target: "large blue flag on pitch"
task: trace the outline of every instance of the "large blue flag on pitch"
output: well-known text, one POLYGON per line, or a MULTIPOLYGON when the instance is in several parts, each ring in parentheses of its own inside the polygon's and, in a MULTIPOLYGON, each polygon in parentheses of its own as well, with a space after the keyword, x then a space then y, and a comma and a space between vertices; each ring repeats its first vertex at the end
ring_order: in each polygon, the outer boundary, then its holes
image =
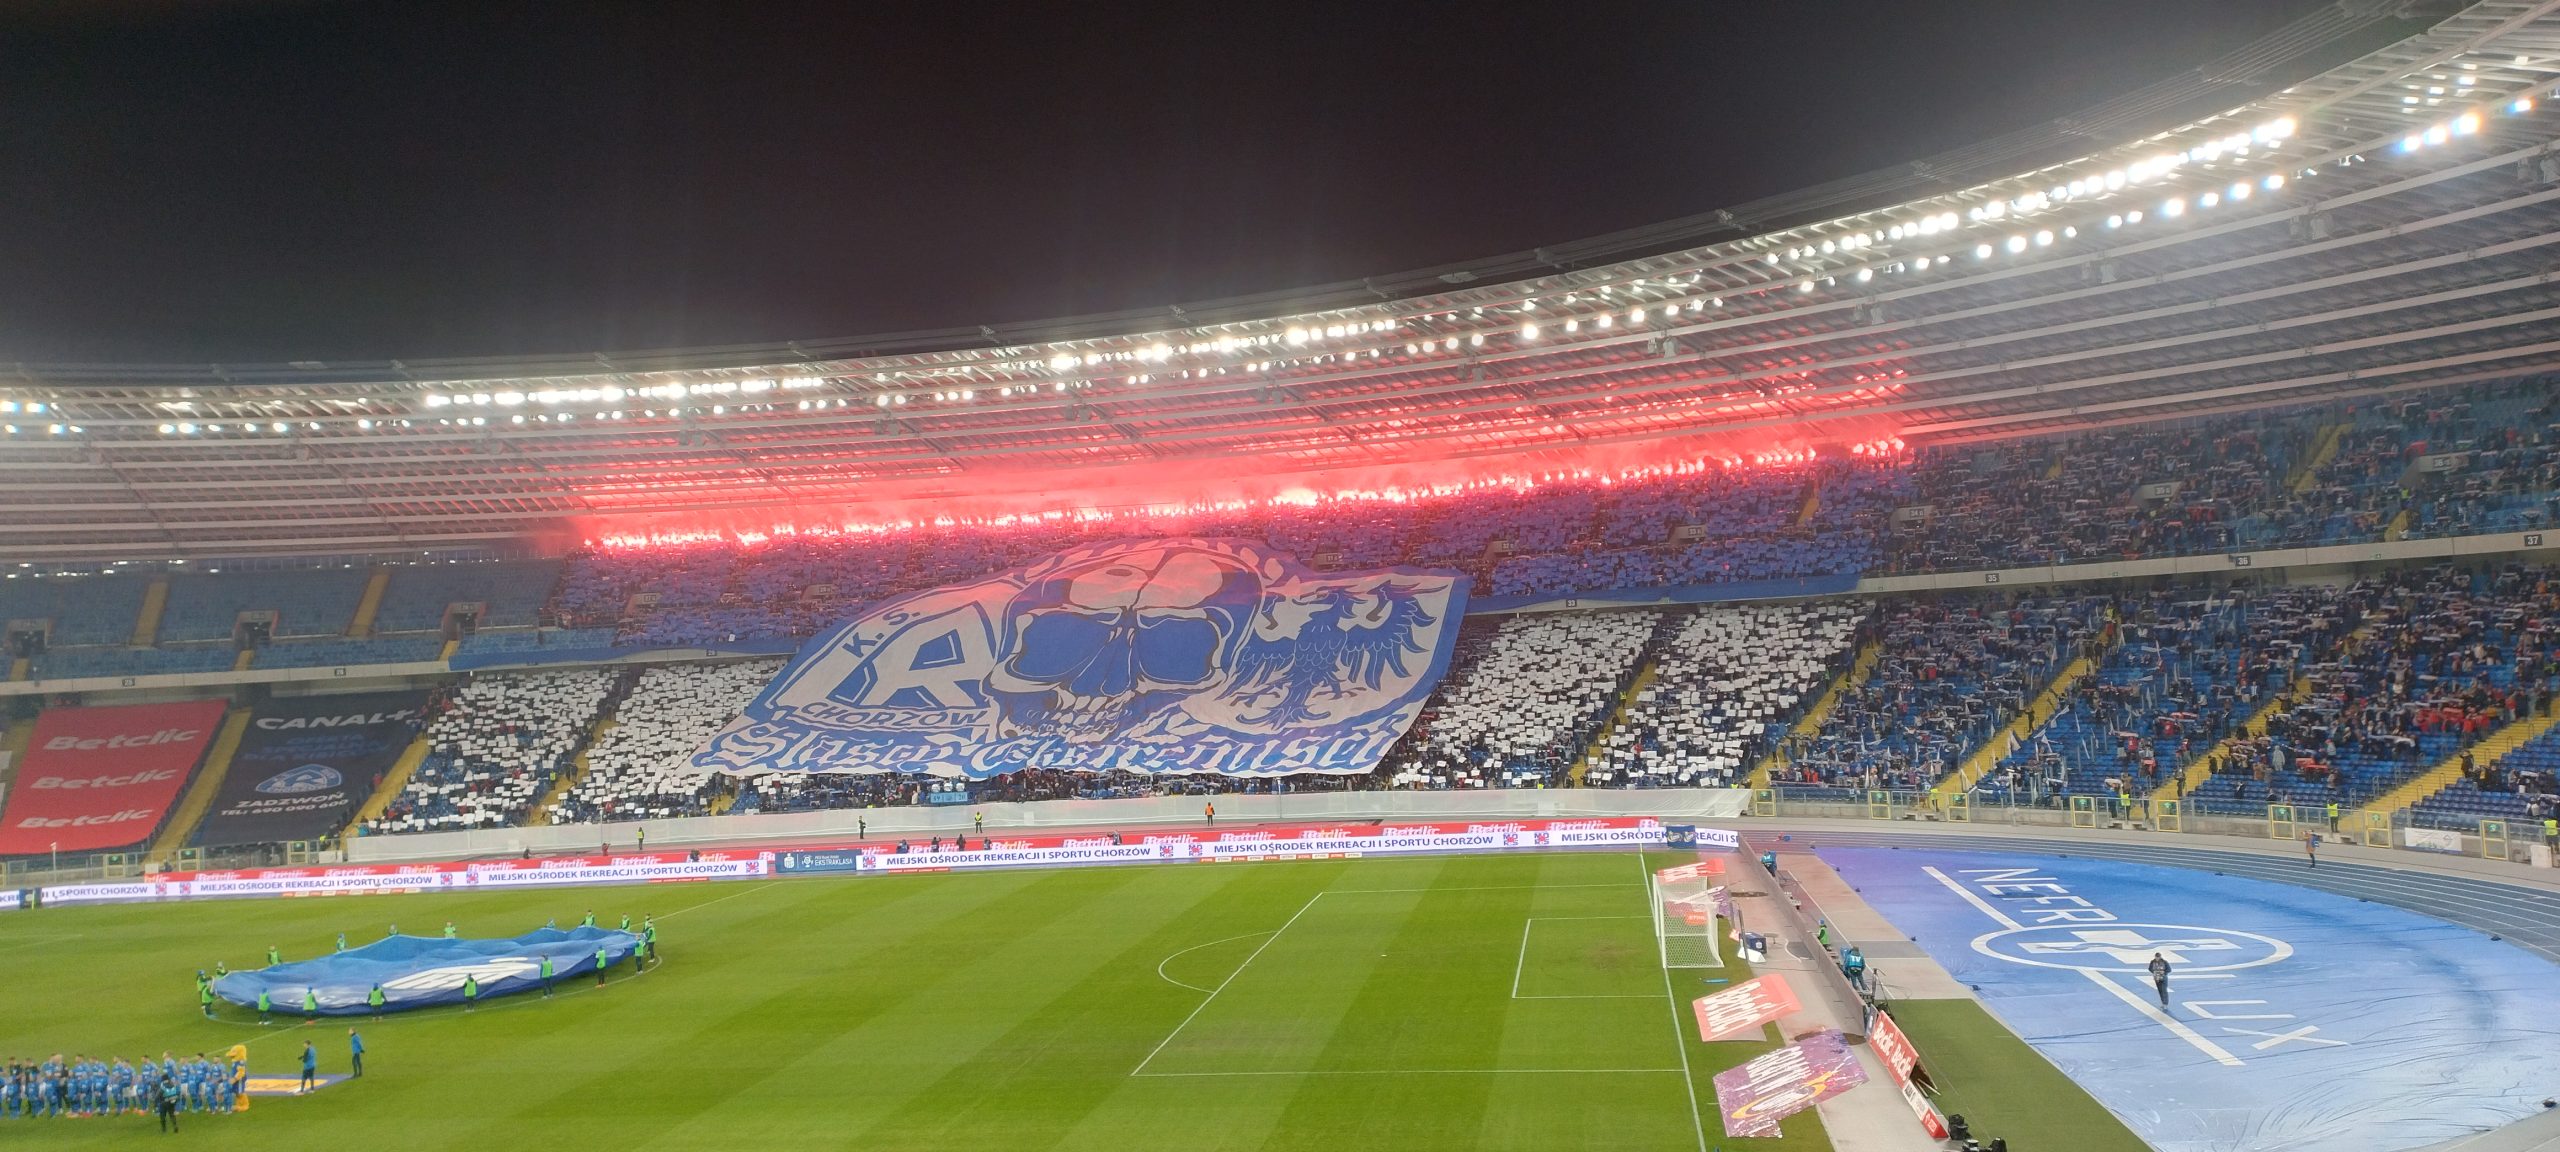
POLYGON ((1260 544, 1223 540, 1177 539, 1086 546, 979 580, 888 600, 808 644, 731 726, 694 757, 695 767, 720 773, 914 772, 983 778, 1026 769, 1256 775, 1369 772, 1411 724, 1448 665, 1469 581, 1458 573, 1403 569, 1317 574, 1260 544))
POLYGON ((608 966, 629 957, 640 941, 632 932, 581 926, 570 930, 542 929, 513 938, 465 939, 394 936, 349 951, 223 975, 212 984, 215 994, 236 1005, 254 1006, 263 990, 278 1014, 302 1015, 307 991, 317 1002, 317 1015, 368 1014, 371 989, 382 988, 387 1011, 463 1003, 466 981, 476 980, 481 1000, 540 988, 542 960, 551 959, 555 981, 595 971, 600 950, 608 966))

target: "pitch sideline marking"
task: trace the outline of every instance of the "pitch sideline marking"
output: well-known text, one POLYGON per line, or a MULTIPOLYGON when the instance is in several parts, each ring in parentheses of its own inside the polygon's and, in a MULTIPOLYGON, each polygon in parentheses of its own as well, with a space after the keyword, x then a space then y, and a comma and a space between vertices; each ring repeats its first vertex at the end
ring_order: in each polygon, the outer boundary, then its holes
POLYGON ((1316 893, 1295 913, 1277 929, 1272 930, 1267 939, 1245 958, 1243 962, 1204 997, 1200 1003, 1157 1044, 1129 1075, 1136 1076, 1177 1036, 1265 950, 1322 898, 1328 893, 1324 889, 1316 893))
POLYGON ((669 918, 680 914, 767 889, 781 883, 778 879, 754 886, 706 901, 673 910, 659 918, 669 918))
MULTIPOLYGON (((2151 1020, 2218 1063, 2227 1066, 2244 1066, 2243 1061, 2102 972, 2080 968, 2084 975, 2151 1020)), ((2020 930, 2023 926, 1950 878, 1934 866, 1923 866, 1922 871, 1978 910, 2010 930, 2020 930)))
POLYGON ((1206 994, 1215 994, 1212 989, 1201 988, 1174 979, 1165 973, 1165 967, 1171 960, 1195 951, 1238 940, 1273 934, 1273 929, 1257 932, 1241 934, 1188 947, 1165 956, 1156 967, 1156 974, 1167 982, 1179 987, 1206 994))
MULTIPOLYGON (((1704 1132, 1702 1115, 1699 1107, 1680 1009, 1680 999, 1671 981, 1669 968, 1665 966, 1662 971, 1664 993, 1668 1002, 1675 1045, 1679 1053, 1683 1083, 1688 1099, 1699 1152, 1707 1152, 1707 1142, 1704 1132)), ((1651 901, 1652 871, 1647 867, 1643 851, 1632 854, 1639 869, 1639 884, 1646 892, 1649 905, 1651 901)))

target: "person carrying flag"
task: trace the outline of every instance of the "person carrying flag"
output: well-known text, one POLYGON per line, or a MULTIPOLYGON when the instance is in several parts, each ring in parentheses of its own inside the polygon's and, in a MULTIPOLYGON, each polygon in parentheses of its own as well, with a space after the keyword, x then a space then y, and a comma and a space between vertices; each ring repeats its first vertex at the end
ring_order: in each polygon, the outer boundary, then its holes
POLYGON ((316 996, 316 989, 306 986, 302 1009, 305 1018, 304 1025, 312 1023, 318 1013, 319 1005, 316 996))
POLYGON ((269 966, 274 966, 281 963, 280 955, 280 951, 277 946, 271 945, 267 952, 267 962, 269 966))
POLYGON ((541 958, 539 971, 543 998, 550 998, 553 994, 553 982, 555 975, 555 967, 552 957, 546 953, 541 958))
POLYGON ((373 1019, 379 1020, 383 1018, 385 1002, 385 995, 380 984, 375 982, 368 992, 367 1001, 373 1019))
POLYGON ((463 987, 464 1004, 466 1012, 472 1011, 476 1003, 480 990, 476 975, 467 973, 463 987))
POLYGON ((269 1024, 272 1009, 269 992, 262 987, 258 994, 256 1005, 260 1017, 259 1022, 262 1026, 269 1024))
POLYGON ((598 987, 603 987, 606 983, 607 967, 609 963, 609 956, 607 950, 600 945, 595 956, 598 987))

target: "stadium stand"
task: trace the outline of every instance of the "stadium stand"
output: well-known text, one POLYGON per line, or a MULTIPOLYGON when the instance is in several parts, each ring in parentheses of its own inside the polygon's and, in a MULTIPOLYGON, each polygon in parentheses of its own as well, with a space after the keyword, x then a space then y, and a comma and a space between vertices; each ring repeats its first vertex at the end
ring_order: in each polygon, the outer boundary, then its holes
POLYGON ((606 707, 623 674, 614 669, 582 669, 527 675, 495 675, 476 678, 463 687, 427 728, 430 754, 380 817, 364 825, 368 834, 498 827, 518 824, 563 771, 606 707))
POLYGON ((1887 603, 1876 626, 1883 654, 1866 681, 1843 693, 1828 723, 1819 732, 1787 740, 1786 762, 1772 777, 1781 783, 1832 789, 1843 799, 1853 790, 1917 790, 1929 788, 1953 770, 1965 755, 2019 714, 2071 659, 2104 644, 2114 628, 2105 596, 2084 595, 2006 600, 1969 596, 1887 603))
POLYGON ((2304 705, 2272 719, 2267 735, 2240 744, 2216 762, 2211 779, 2188 797, 2200 811, 2254 810, 2268 803, 2357 805, 2479 740, 2496 727, 2532 710, 2550 686, 2560 639, 2548 623, 2560 608, 2549 571, 2509 565, 2489 573, 2442 567, 2403 570, 2358 582, 2348 592, 2350 614, 2367 623, 2336 658, 2308 669, 2314 691, 2304 705))
POLYGON ((1975 787, 1982 796, 2039 804, 2055 794, 2119 798, 2131 793, 2148 794, 2255 714, 2266 701, 2285 690, 2307 665, 2328 653, 2350 625, 2338 589, 2314 586, 2260 590, 2160 591, 2119 596, 2117 640, 2095 672, 2074 687, 2067 705, 1998 763, 1975 787))
POLYGON ((1636 673, 1639 660, 1666 617, 1650 610, 1529 616, 1504 622, 1462 672, 1454 672, 1383 769, 1396 787, 1521 787, 1554 785, 1606 719, 1636 673))
POLYGON ((326 667, 348 665, 429 662, 439 659, 445 642, 434 634, 280 642, 259 648, 252 666, 261 668, 326 667))
MULTIPOLYGON (((2541 821, 2560 816, 2560 728, 2549 729, 2492 763, 2472 765, 2468 774, 2420 802, 2411 809, 2411 823, 2418 827, 2469 831, 2477 828, 2482 820, 2496 819, 2533 824, 2530 835, 2542 836, 2541 821)), ((2549 715, 2550 699, 2547 688, 2538 701, 2538 714, 2549 715)))
POLYGON ((13 576, 0 582, 0 620, 50 621, 49 645, 58 648, 95 645, 122 645, 129 641, 151 577, 140 575, 107 575, 60 578, 13 576))
POLYGON ((229 640, 158 648, 88 647, 50 650, 32 660, 32 678, 40 679, 218 672, 234 668, 238 652, 229 640))
POLYGON ((734 663, 665 665, 644 670, 614 713, 615 724, 603 732, 585 754, 585 774, 549 809, 552 823, 597 823, 707 814, 719 788, 686 766, 691 755, 737 715, 782 666, 779 661, 760 660, 734 663))
POLYGON ((1653 682, 1643 688, 1584 775, 1584 784, 1616 787, 1739 786, 1788 721, 1845 665, 1872 605, 1854 600, 1821 603, 1707 608, 1690 615, 1661 647, 1653 682))
POLYGON ((442 628, 448 608, 456 603, 477 603, 485 606, 477 621, 484 627, 528 627, 536 624, 539 612, 559 578, 563 564, 553 560, 437 565, 410 565, 394 568, 374 624, 377 632, 433 631, 442 628))
POLYGON ((196 572, 172 574, 158 634, 162 642, 231 639, 241 612, 276 611, 275 637, 337 636, 346 632, 371 573, 366 570, 335 567, 222 573, 196 572))

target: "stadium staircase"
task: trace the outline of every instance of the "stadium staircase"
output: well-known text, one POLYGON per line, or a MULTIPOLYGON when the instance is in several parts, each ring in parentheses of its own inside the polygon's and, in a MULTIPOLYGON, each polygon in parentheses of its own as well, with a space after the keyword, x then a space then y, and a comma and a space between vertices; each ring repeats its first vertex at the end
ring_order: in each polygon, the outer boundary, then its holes
POLYGON ((235 672, 246 671, 253 665, 256 653, 256 648, 245 648, 237 652, 232 670, 235 672))
POLYGON ((0 764, 0 785, 13 783, 19 766, 23 763, 35 729, 36 721, 33 717, 11 722, 4 736, 0 736, 0 754, 5 754, 6 764, 0 764))
POLYGON ((19 657, 12 660, 9 678, 12 681, 24 681, 30 678, 31 668, 31 660, 25 657, 19 657))
POLYGON ((423 731, 402 753, 382 778, 381 782, 351 818, 341 835, 342 840, 354 837, 363 824, 382 815, 430 753, 432 746, 423 731))
POLYGON ((610 709, 589 730, 579 750, 571 760, 569 769, 561 774, 529 810, 525 826, 543 826, 551 823, 551 808, 587 776, 591 766, 590 755, 594 747, 604 734, 618 726, 618 720, 610 709))
POLYGON ((1821 501, 1820 485, 1818 482, 1809 486, 1804 499, 1793 522, 1794 527, 1808 527, 1813 521, 1819 509, 1821 501))
POLYGON ((2386 527, 2383 534, 2383 540, 2387 542, 2402 540, 2411 525, 2412 511, 2404 506, 2392 519, 2386 527))
POLYGON ((2313 446, 2286 480, 2289 491, 2297 494, 2306 493, 2316 487, 2319 470, 2336 457, 2346 434, 2353 426, 2349 423, 2334 423, 2322 427, 2315 435, 2313 446))
POLYGON ((156 644, 157 631, 164 613, 169 591, 169 579, 164 576, 153 579, 146 587, 142 604, 129 640, 129 646, 135 648, 149 648, 156 644))
POLYGON ((376 566, 371 571, 365 588, 345 632, 346 637, 365 638, 372 634, 376 617, 390 581, 391 573, 388 567, 376 566))
POLYGON ((2283 692, 2272 698, 2235 730, 2191 759, 2150 794, 2149 799, 2154 802, 2178 799, 2205 783, 2211 777, 2210 766, 2216 756, 2228 753, 2240 742, 2264 736, 2273 718, 2309 699, 2312 686, 2308 677, 2295 679, 2283 692))
POLYGON ((2012 739, 2023 743, 2060 711, 2072 690, 2083 680, 2096 672, 2105 655, 2082 655, 2070 661, 2028 705, 2020 715, 1993 733, 1947 776, 1931 788, 1930 795, 1940 803, 1967 792, 2008 754, 2012 739))
POLYGON ((145 854, 146 869, 156 870, 166 865, 190 840, 218 794, 252 717, 252 709, 234 707, 228 714, 202 765, 180 803, 145 854))
POLYGON ((2469 753, 2476 766, 2491 764, 2515 749, 2548 731, 2560 720, 2560 712, 2553 715, 2524 717, 2497 730, 2480 741, 2450 754, 2426 771, 2385 791, 2366 804, 2360 811, 2368 815, 2378 814, 2387 818, 2399 811, 2412 806, 2461 779, 2464 753, 2469 753))
POLYGON ((584 734, 568 766, 527 812, 522 827, 549 825, 551 806, 567 795, 574 786, 585 778, 591 767, 590 754, 603 734, 618 726, 618 712, 639 683, 639 669, 626 669, 620 672, 598 711, 597 719, 584 734))
POLYGON ((441 662, 449 662, 457 652, 461 642, 459 638, 446 640, 437 658, 441 662))
POLYGON ((1748 779, 1748 788, 1768 789, 1773 772, 1786 762, 1785 749, 1790 740, 1815 734, 1827 721, 1845 695, 1861 686, 1869 679, 1881 657, 1882 641, 1871 641, 1862 647, 1849 668, 1833 680, 1789 729, 1786 735, 1754 767, 1748 779))
POLYGON ((1657 659, 1647 658, 1621 694, 1606 722, 1600 725, 1567 773, 1568 786, 1580 787, 1591 765, 1604 753, 1609 739, 1623 723, 1644 690, 1652 685, 1658 674, 1657 659))

